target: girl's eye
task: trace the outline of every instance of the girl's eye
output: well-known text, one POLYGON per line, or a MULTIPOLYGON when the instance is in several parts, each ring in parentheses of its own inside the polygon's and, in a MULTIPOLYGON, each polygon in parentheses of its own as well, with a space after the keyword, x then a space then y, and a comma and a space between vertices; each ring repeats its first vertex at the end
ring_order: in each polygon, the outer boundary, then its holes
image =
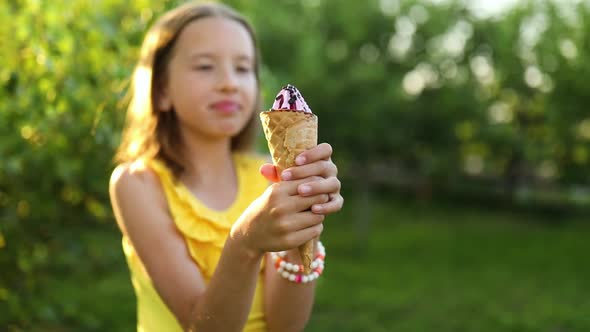
POLYGON ((203 65, 197 65, 193 67, 196 70, 203 71, 207 71, 213 69, 213 66, 211 65, 205 64, 203 65))
POLYGON ((247 66, 239 66, 235 69, 240 73, 247 73, 251 72, 251 68, 247 66))

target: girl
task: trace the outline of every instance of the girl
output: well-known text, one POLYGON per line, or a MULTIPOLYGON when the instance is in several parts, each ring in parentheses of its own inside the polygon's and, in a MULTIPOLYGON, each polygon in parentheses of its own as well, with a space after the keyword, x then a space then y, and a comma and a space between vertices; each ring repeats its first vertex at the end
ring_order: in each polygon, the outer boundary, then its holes
MULTIPOLYGON (((123 138, 116 157, 118 164, 111 177, 110 192, 113 209, 123 236, 123 245, 138 303, 138 331, 301 331, 310 317, 316 279, 317 275, 294 278, 299 261, 296 247, 321 235, 324 216, 339 211, 343 204, 336 167, 331 160, 331 147, 326 143, 300 154, 297 166, 276 175, 275 167, 250 153, 260 110, 257 47, 252 29, 242 17, 224 5, 188 3, 167 13, 147 32, 132 82, 132 97, 123 138), (280 268, 279 260, 289 261, 289 271, 280 268), (276 251, 286 251, 286 256, 278 258, 276 251)), ((320 262, 323 256, 318 243, 320 262)))

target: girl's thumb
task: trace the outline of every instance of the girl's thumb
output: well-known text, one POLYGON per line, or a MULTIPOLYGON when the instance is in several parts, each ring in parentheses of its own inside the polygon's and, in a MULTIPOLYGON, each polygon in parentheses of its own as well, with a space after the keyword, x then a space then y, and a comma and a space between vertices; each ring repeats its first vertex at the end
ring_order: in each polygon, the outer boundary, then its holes
POLYGON ((273 164, 267 163, 268 164, 263 164, 260 168, 260 172, 262 176, 263 176, 268 180, 272 182, 277 182, 281 181, 277 173, 276 168, 273 164))

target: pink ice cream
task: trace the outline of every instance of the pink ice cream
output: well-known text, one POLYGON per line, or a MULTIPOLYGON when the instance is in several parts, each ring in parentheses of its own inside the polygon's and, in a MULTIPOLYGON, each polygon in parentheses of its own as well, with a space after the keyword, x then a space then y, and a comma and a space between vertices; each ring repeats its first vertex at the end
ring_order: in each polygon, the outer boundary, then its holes
POLYGON ((284 86, 278 94, 272 106, 271 110, 279 110, 283 109, 288 110, 293 110, 300 111, 308 113, 313 113, 297 88, 290 84, 284 86))

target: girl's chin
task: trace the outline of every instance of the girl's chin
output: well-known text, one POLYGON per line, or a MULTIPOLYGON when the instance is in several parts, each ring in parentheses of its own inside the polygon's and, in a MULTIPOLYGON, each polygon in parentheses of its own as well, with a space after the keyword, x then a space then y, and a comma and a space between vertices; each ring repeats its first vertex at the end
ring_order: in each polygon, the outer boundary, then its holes
MULTIPOLYGON (((236 121, 228 121, 226 122, 209 123, 208 127, 203 128, 203 127, 200 128, 201 134, 207 136, 211 139, 230 139, 240 134, 247 124, 236 121)), ((199 129, 196 130, 199 131, 199 129)))
POLYGON ((222 124, 219 129, 221 129, 219 131, 225 135, 230 136, 228 137, 233 137, 237 135, 245 128, 246 124, 228 123, 224 124, 222 124))
POLYGON ((236 129, 228 130, 230 129, 226 130, 220 130, 214 133, 211 133, 210 137, 214 139, 223 140, 230 139, 230 140, 239 135, 241 131, 236 129))
POLYGON ((236 126, 228 126, 226 127, 221 127, 219 131, 222 136, 232 137, 238 135, 242 129, 242 127, 236 126))

